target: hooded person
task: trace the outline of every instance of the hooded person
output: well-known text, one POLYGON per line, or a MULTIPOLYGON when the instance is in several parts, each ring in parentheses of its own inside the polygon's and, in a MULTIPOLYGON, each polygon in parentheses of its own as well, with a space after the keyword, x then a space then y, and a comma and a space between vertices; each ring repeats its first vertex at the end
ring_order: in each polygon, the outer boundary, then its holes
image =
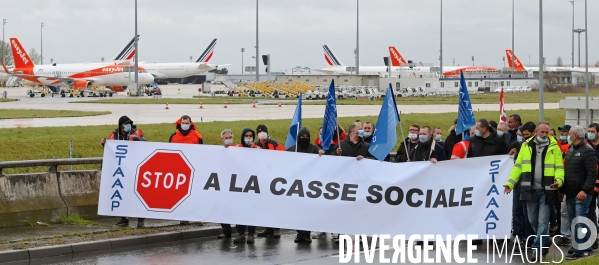
POLYGON ((175 122, 176 131, 170 136, 169 141, 171 143, 197 144, 203 144, 203 138, 200 132, 198 131, 196 126, 188 115, 184 115, 175 122))
MULTIPOLYGON (((136 125, 134 125, 132 120, 127 116, 121 116, 118 121, 118 128, 110 134, 109 139, 112 140, 122 140, 141 141, 145 141, 144 134, 142 130, 138 130, 136 125)), ((102 138, 101 144, 104 146, 106 138, 102 138)))
MULTIPOLYGON (((133 122, 129 117, 125 116, 121 116, 118 121, 118 128, 110 134, 109 139, 112 140, 118 140, 141 141, 146 141, 143 131, 137 129, 133 122)), ((129 226, 129 219, 126 217, 122 217, 115 225, 122 226, 129 226)), ((138 218, 137 227, 145 227, 145 218, 138 218)), ((106 142, 106 138, 103 138, 101 141, 102 146, 104 146, 106 142)))
MULTIPOLYGON (((316 145, 310 142, 310 132, 306 127, 302 127, 298 132, 297 145, 294 145, 288 148, 286 151, 291 152, 307 153, 312 154, 317 154, 320 156, 326 153, 316 145)), ((310 231, 297 230, 297 235, 294 241, 297 243, 311 243, 312 241, 310 234, 310 231)))
POLYGON ((244 128, 242 131, 240 144, 237 145, 238 147, 255 148, 254 140, 256 137, 256 133, 250 128, 244 128))

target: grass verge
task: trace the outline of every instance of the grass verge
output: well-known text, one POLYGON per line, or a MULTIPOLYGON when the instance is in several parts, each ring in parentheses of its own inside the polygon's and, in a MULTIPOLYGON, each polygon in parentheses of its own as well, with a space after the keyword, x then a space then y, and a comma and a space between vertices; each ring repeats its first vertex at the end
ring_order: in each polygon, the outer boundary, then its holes
MULTIPOLYGON (((101 126, 57 127, 0 129, 0 151, 0 159, 4 161, 46 159, 54 157, 61 158, 69 158, 69 139, 73 139, 74 157, 99 157, 103 155, 103 149, 99 142, 102 137, 106 137, 116 128, 116 124, 101 126)), ((268 127, 271 138, 284 144, 287 134, 291 119, 282 120, 225 121, 196 123, 204 138, 204 143, 218 145, 222 144, 220 140, 220 132, 227 128, 232 129, 234 133, 234 142, 239 143, 240 139, 239 135, 245 126, 254 129, 260 124, 264 124, 268 127)), ((457 117, 457 113, 442 113, 440 114, 402 114, 401 119, 405 135, 410 124, 428 125, 432 127, 441 127, 445 135, 457 117)), ((139 124, 138 127, 143 130, 148 141, 167 142, 170 136, 175 130, 173 123, 165 124, 139 124)), ((545 110, 545 117, 554 129, 564 124, 565 113, 563 110, 555 109, 553 110, 545 110)), ((322 118, 303 119, 303 125, 311 131, 311 137, 312 141, 317 137, 319 128, 322 124, 322 118)), ((357 117, 342 117, 338 119, 339 123, 346 128, 357 119, 368 121, 377 122, 377 116, 359 116, 357 117)), ((520 113, 524 122, 529 121, 537 122, 539 119, 538 110, 518 110, 507 114, 520 113)), ((4 174, 10 174, 48 171, 47 166, 37 168, 24 168, 4 169, 4 174)), ((485 117, 491 120, 498 120, 498 111, 475 111, 476 119, 485 117)), ((100 165, 76 165, 74 169, 98 169, 100 165)), ((68 170, 69 166, 61 166, 60 170, 68 170)), ((398 140, 403 138, 398 129, 398 140)), ((394 149, 398 148, 400 141, 399 140, 394 149)), ((173 121, 179 117, 173 117, 173 121)))
POLYGON ((573 265, 594 265, 599 264, 599 256, 596 254, 590 257, 578 260, 570 261, 566 261, 562 262, 562 264, 573 265))
POLYGON ((3 102, 10 102, 17 101, 17 99, 5 98, 0 98, 0 103, 3 102))
POLYGON ((84 219, 79 216, 75 214, 71 214, 73 215, 64 215, 55 220, 55 223, 58 224, 78 225, 95 225, 97 224, 89 220, 84 219))
POLYGON ((0 119, 13 119, 36 118, 45 118, 68 117, 74 117, 93 116, 109 114, 112 112, 108 111, 81 111, 59 110, 32 110, 10 109, 0 109, 0 119))
POLYGON ((225 98, 164 98, 156 100, 152 98, 136 98, 114 99, 87 100, 83 101, 74 101, 69 103, 86 103, 109 104, 166 104, 167 102, 170 104, 200 104, 201 101, 203 105, 204 104, 224 104, 225 100, 229 104, 252 104, 254 100, 248 99, 242 99, 230 98, 225 98))

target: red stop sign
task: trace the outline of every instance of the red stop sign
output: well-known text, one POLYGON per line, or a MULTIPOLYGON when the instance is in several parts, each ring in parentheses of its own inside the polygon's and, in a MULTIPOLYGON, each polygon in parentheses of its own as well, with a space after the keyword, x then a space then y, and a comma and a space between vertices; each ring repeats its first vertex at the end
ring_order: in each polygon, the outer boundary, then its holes
POLYGON ((171 212, 191 194, 192 181, 195 170, 181 151, 163 150, 156 150, 138 166, 136 174, 135 187, 135 193, 144 204, 148 210, 155 211, 171 212))

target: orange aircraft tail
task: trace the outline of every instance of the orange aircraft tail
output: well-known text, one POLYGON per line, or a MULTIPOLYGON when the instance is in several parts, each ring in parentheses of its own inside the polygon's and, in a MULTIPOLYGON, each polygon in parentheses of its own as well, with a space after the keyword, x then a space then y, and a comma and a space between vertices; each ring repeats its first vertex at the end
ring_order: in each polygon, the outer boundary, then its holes
POLYGON ((389 50, 392 66, 397 67, 404 65, 408 65, 407 61, 403 58, 403 57, 394 46, 389 46, 389 50))
POLYGON ((506 57, 508 61, 508 64, 510 68, 514 68, 515 71, 520 72, 526 71, 524 66, 518 58, 517 56, 512 53, 512 50, 508 50, 510 49, 506 50, 506 57), (514 64, 515 66, 512 65, 512 55, 514 56, 514 60, 513 58, 514 64))
POLYGON ((12 50, 15 70, 16 69, 24 69, 31 68, 35 67, 33 62, 25 50, 20 43, 17 38, 10 38, 10 45, 12 50))

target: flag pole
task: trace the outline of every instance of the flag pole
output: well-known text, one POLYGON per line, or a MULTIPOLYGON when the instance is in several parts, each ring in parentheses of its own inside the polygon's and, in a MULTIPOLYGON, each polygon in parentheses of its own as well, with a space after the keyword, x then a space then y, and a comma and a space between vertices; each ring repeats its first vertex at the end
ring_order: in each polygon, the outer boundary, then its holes
POLYGON ((296 128, 297 126, 296 135, 296 141, 295 148, 295 152, 297 152, 298 144, 299 132, 299 128, 300 124, 299 121, 297 125, 296 128))
MULTIPOLYGON (((400 118, 399 125, 400 123, 400 128, 402 135, 402 136, 405 142, 406 137, 405 139, 405 136, 402 125, 401 119, 400 118)), ((404 141, 404 146, 406 151, 406 155, 408 155, 408 161, 409 159, 409 153, 407 147, 407 146, 404 141)))

